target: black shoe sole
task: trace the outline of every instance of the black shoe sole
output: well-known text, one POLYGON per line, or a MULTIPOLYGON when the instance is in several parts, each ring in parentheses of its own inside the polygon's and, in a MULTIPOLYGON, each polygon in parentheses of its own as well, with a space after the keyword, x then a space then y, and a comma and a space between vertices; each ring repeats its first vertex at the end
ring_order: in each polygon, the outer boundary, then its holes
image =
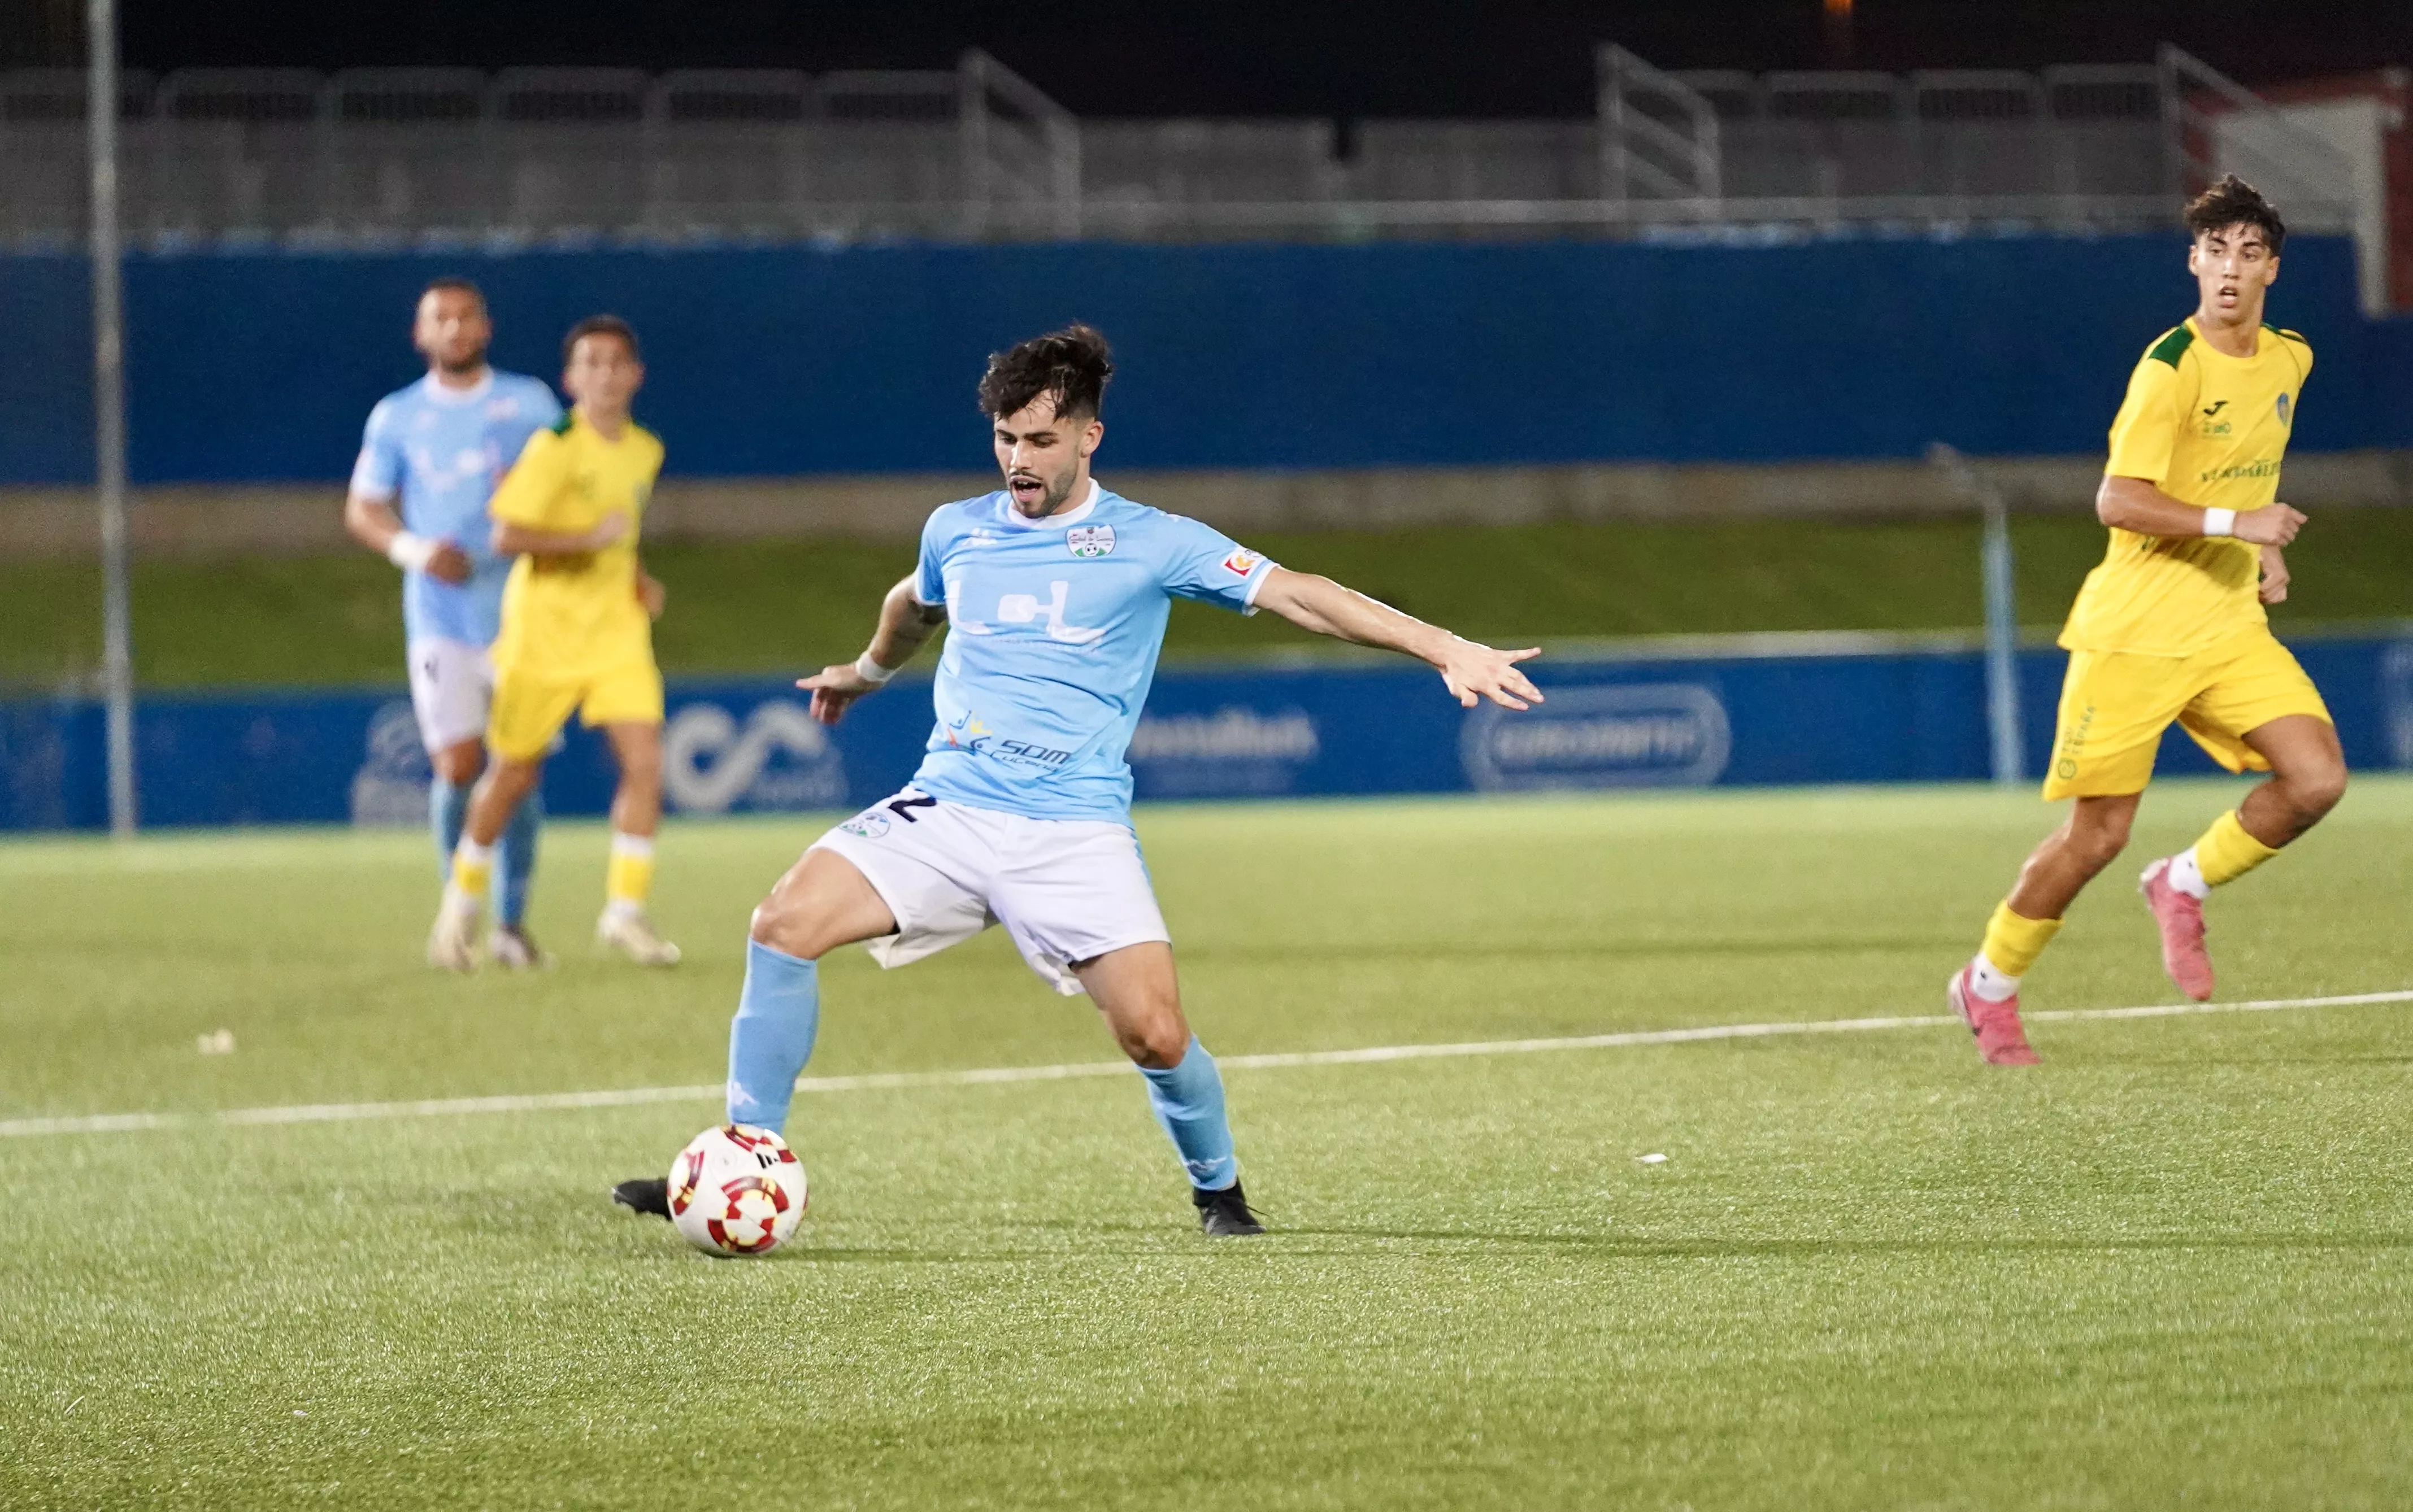
POLYGON ((668 1220, 671 1216, 668 1202, 668 1178, 651 1178, 628 1180, 615 1185, 612 1193, 613 1201, 637 1212, 650 1214, 668 1220))

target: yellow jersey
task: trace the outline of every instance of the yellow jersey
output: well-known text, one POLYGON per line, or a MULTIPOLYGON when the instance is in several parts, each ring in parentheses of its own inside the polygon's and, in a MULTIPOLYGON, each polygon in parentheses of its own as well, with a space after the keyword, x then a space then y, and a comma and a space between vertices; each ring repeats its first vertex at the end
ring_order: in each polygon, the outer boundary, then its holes
POLYGON ((510 573, 502 603, 500 631, 492 652, 493 662, 549 677, 585 677, 651 657, 650 623, 637 595, 639 526, 664 456, 659 439, 630 420, 615 442, 601 435, 573 409, 552 428, 535 433, 487 504, 493 519, 548 532, 573 534, 592 530, 613 512, 626 514, 629 525, 618 541, 600 551, 569 557, 520 556, 510 573))
MULTIPOLYGON (((2212 347, 2192 317, 2156 340, 2138 363, 2110 432, 2106 475, 2147 479, 2174 499, 2204 507, 2246 511, 2272 504, 2301 390, 2313 363, 2310 346, 2299 333, 2265 324, 2251 358, 2232 358, 2212 347)), ((2258 598, 2258 547, 2228 536, 2154 536, 2113 528, 2105 558, 2086 578, 2059 640, 2066 650, 2187 656, 2268 621, 2258 598)))

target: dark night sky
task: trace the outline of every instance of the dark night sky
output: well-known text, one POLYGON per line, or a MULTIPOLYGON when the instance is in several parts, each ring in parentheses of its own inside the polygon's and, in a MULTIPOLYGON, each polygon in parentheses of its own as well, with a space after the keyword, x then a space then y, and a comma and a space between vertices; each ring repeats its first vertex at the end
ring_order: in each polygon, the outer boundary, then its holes
MULTIPOLYGON (((1081 114, 1577 115, 1591 110, 1591 44, 1614 39, 1665 67, 1822 67, 1839 61, 1816 0, 1640 0, 1449 6, 1405 0, 1381 5, 996 3, 866 4, 859 0, 126 0, 125 61, 138 66, 573 64, 806 67, 945 66, 963 47, 984 46, 1081 114)), ((1871 68, 2037 66, 2055 62, 2144 62, 2166 37, 2250 82, 2413 63, 2413 0, 2285 5, 2264 0, 2080 4, 2061 0, 1858 0, 1849 61, 1871 68)), ((63 0, 0 0, 0 5, 58 5, 63 0)))

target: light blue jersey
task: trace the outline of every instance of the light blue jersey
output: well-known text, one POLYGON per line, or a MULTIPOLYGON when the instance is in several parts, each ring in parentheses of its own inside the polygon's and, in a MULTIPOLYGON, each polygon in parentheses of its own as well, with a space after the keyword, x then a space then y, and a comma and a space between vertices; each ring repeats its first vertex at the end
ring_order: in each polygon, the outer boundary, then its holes
POLYGON ((912 785, 935 798, 1033 818, 1126 821, 1133 785, 1124 756, 1150 688, 1174 595, 1248 612, 1273 565, 1202 522, 1135 504, 1092 483, 1088 501, 1047 521, 1026 521, 1003 491, 941 506, 923 531, 916 596, 926 605, 945 604, 951 623, 934 689, 937 723, 912 785))
POLYGON ((394 503, 406 529, 416 535, 451 541, 469 555, 474 576, 462 585, 447 584, 421 571, 405 574, 404 609, 407 639, 444 638, 486 647, 498 634, 502 593, 512 562, 492 551, 486 507, 489 497, 531 434, 556 422, 562 411, 548 385, 532 377, 492 370, 468 390, 444 388, 430 375, 384 398, 371 412, 350 484, 352 493, 394 503))

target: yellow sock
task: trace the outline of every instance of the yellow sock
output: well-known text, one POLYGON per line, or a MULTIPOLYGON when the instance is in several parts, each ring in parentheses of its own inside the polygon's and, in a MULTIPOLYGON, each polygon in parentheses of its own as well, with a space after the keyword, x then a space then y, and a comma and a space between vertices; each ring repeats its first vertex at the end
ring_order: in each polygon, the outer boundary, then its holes
POLYGON ((450 882, 466 899, 483 902, 490 889, 493 862, 493 850, 466 837, 458 844, 452 859, 450 882))
POLYGON ((607 904, 641 907, 646 900, 654 869, 654 844, 651 838, 614 831, 613 835, 606 881, 607 904))
POLYGON ((2259 842, 2244 829, 2235 810, 2218 817, 2192 847, 2204 883, 2213 888, 2241 876, 2277 854, 2277 850, 2259 842))
POLYGON ((2062 926, 2062 919, 2031 919, 2013 912, 2006 902, 1998 905, 1990 918, 1980 949, 1985 961, 2004 976, 2015 979, 2025 975, 2062 926))

